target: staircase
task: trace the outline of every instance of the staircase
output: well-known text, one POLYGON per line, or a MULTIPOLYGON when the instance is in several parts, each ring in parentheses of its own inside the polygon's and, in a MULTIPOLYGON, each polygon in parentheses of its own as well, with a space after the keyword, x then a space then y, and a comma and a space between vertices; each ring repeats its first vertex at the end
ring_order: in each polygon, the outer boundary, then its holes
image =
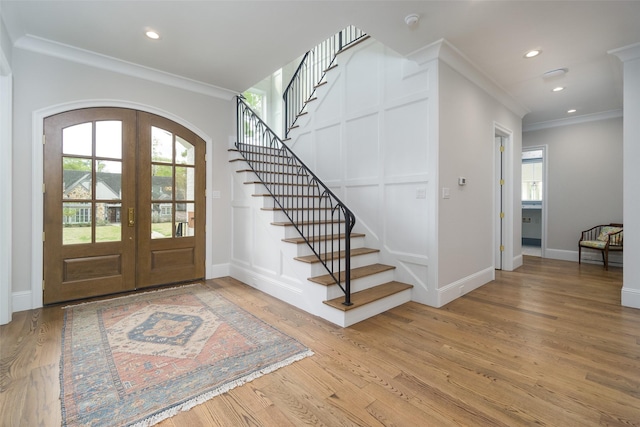
MULTIPOLYGON (((257 209, 262 212, 275 236, 280 236, 280 242, 274 242, 274 249, 290 256, 301 285, 295 292, 284 292, 276 286, 260 286, 262 290, 341 326, 348 326, 411 300, 413 285, 394 281, 394 266, 381 264, 378 249, 365 247, 365 234, 353 232, 356 217, 348 208, 251 109, 242 98, 238 96, 237 111, 237 141, 234 149, 229 150, 230 159, 257 209)), ((337 54, 367 38, 366 34, 354 27, 348 27, 319 45, 306 54, 284 94, 286 136, 299 125, 296 120, 307 113, 306 104, 315 97, 316 89, 325 83, 326 72, 334 67, 337 54)))
MULTIPOLYGON (((302 176, 292 172, 292 167, 282 163, 284 159, 276 149, 265 150, 263 146, 229 150, 231 163, 235 166, 236 173, 262 211, 269 215, 270 226, 280 238, 280 242, 274 241, 274 248, 290 255, 293 262, 297 263, 301 281, 306 281, 306 292, 300 295, 300 299, 318 298, 317 303, 323 305, 307 310, 340 326, 346 327, 402 304, 411 300, 412 285, 394 281, 394 266, 380 264, 379 259, 379 249, 365 247, 365 234, 351 232, 346 240, 347 222, 332 220, 332 208, 309 202, 309 198, 322 199, 312 192, 298 196, 294 199, 291 195, 294 191, 290 187, 303 187, 306 193, 308 186, 304 183, 315 179, 306 175, 302 176), (285 183, 279 182, 263 183, 257 175, 270 170, 282 170, 281 175, 295 176, 297 183, 285 183), (281 207, 266 187, 275 184, 282 192, 276 195, 288 208, 281 207), (252 169, 244 156, 247 151, 261 152, 259 161, 252 161, 252 169), (339 283, 344 283, 347 271, 349 272, 349 304, 345 304, 345 294, 339 283), (285 213, 286 208, 291 210, 296 222, 292 222, 285 213), (323 262, 337 273, 330 274, 323 262), (350 269, 346 269, 346 259, 350 259, 350 269), (309 246, 309 239, 315 248, 309 246)), ((287 301, 298 306, 294 301, 287 301)))

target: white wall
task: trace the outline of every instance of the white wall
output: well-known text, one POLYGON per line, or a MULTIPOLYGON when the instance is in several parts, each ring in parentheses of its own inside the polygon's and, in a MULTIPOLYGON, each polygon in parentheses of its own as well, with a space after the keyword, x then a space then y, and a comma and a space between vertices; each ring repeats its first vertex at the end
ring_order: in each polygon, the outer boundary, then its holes
MULTIPOLYGON (((12 60, 11 43, 0 13, 0 200, 11 200, 12 187, 12 143, 12 108, 13 102, 12 89, 13 85, 12 76, 12 60)), ((12 218, 11 205, 3 202, 0 208, 0 324, 5 324, 10 321, 12 312, 11 283, 12 270, 11 265, 12 256, 11 251, 12 232, 11 228, 12 218)))
MULTIPOLYGON (((519 163, 521 147, 521 118, 482 88, 441 60, 439 70, 439 188, 449 188, 450 196, 447 200, 439 195, 438 246, 439 250, 438 283, 443 298, 442 302, 446 302, 494 278, 495 262, 496 231, 494 225, 498 214, 494 198, 497 187, 495 129, 496 123, 510 131, 511 137, 504 155, 508 164, 519 163), (465 177, 467 183, 463 186, 458 185, 458 177, 465 177)), ((506 218, 513 227, 507 234, 511 239, 504 242, 510 257, 521 253, 520 232, 520 204, 513 201, 521 186, 512 184, 520 181, 520 169, 510 167, 514 177, 506 175, 505 197, 510 203, 505 209, 506 218)))
POLYGON ((623 306, 640 308, 640 249, 640 192, 637 188, 640 178, 640 169, 637 164, 640 156, 640 43, 619 49, 610 53, 617 55, 624 63, 624 96, 623 100, 624 108, 623 142, 624 152, 624 195, 625 239, 623 283, 623 288, 621 292, 621 302, 623 306))
POLYGON ((548 145, 546 160, 548 181, 547 185, 548 193, 544 198, 547 208, 547 235, 545 257, 577 261, 580 232, 599 224, 607 224, 613 222, 623 222, 623 128, 622 117, 618 117, 523 132, 523 147, 548 145))
POLYGON ((309 114, 298 120, 301 127, 292 132, 290 146, 305 162, 349 207, 357 217, 355 231, 366 233, 366 246, 381 249, 381 262, 396 266, 396 280, 414 284, 413 300, 434 305, 435 297, 435 239, 432 233, 435 228, 434 201, 437 154, 434 150, 437 112, 437 61, 432 61, 419 65, 400 56, 371 38, 338 55, 338 66, 327 74, 327 84, 318 88, 318 100, 309 104, 309 114))
POLYGON ((41 176, 40 165, 36 164, 42 154, 34 151, 42 149, 34 132, 43 125, 34 121, 39 112, 65 108, 55 106, 83 104, 131 105, 167 116, 194 130, 208 142, 208 189, 208 220, 213 226, 207 230, 208 249, 207 258, 211 262, 207 267, 208 274, 223 275, 228 268, 230 240, 230 180, 227 153, 230 138, 235 132, 235 102, 200 94, 126 75, 16 48, 13 55, 14 78, 13 141, 13 197, 12 202, 13 230, 13 294, 18 306, 14 310, 31 308, 39 298, 30 292, 38 286, 34 279, 38 273, 31 273, 40 250, 37 243, 37 227, 32 227, 32 214, 42 216, 35 210, 42 195, 30 191, 41 184, 32 181, 32 174, 41 176), (220 198, 211 200, 212 191, 219 192, 220 198))

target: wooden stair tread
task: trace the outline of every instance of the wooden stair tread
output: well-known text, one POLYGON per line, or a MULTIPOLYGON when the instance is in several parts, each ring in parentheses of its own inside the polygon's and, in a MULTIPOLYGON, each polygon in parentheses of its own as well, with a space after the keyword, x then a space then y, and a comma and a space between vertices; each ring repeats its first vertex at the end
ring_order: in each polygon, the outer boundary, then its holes
MULTIPOLYGON (((315 255, 296 257, 293 259, 303 262, 311 264, 319 263, 321 259, 324 261, 332 259, 343 258, 345 257, 346 251, 338 251, 340 252, 326 253, 321 255, 320 258, 315 255)), ((379 249, 367 248, 358 248, 350 250, 351 257, 373 253, 379 252, 379 249)))
MULTIPOLYGON (((380 264, 372 264, 370 265, 351 269, 351 280, 354 280, 372 275, 386 271, 395 269, 397 267, 388 265, 380 264)), ((329 286, 335 284, 333 277, 329 274, 308 278, 308 280, 322 285, 329 286)), ((339 278, 342 282, 344 279, 344 272, 340 272, 339 278)))
POLYGON ((335 224, 341 224, 346 222, 343 220, 321 220, 317 221, 303 221, 299 223, 295 224, 290 221, 278 222, 272 222, 271 224, 275 226, 279 226, 288 227, 297 225, 298 226, 318 225, 335 224))
MULTIPOLYGON (((305 207, 303 208, 288 208, 285 210, 290 211, 309 211, 328 210, 332 210, 332 208, 330 207, 305 207)), ((283 211, 283 209, 279 207, 264 207, 259 209, 269 211, 283 211)))
MULTIPOLYGON (((324 241, 331 240, 344 239, 346 234, 339 234, 334 236, 328 235, 317 236, 311 241, 324 241)), ((301 237, 296 237, 294 238, 287 238, 281 240, 289 243, 302 244, 306 244, 306 241, 301 237)), ((362 233, 351 233, 351 238, 358 237, 363 237, 366 235, 362 233)))
POLYGON ((240 173, 247 172, 271 174, 285 175, 298 176, 305 176, 307 175, 302 175, 298 173, 288 172, 271 171, 259 170, 255 171, 251 169, 242 169, 235 172, 240 173))
POLYGON ((260 181, 248 181, 243 183, 248 185, 253 184, 273 185, 288 186, 299 186, 310 187, 310 185, 309 184, 301 183, 286 183, 272 182, 268 182, 264 183, 260 181))
POLYGON ((346 306, 343 304, 344 300, 344 296, 339 297, 328 301, 324 301, 324 303, 341 311, 348 311, 357 308, 403 291, 414 287, 412 285, 395 281, 386 283, 362 291, 356 292, 351 294, 352 306, 346 306))
POLYGON ((306 198, 325 198, 329 197, 325 195, 308 195, 300 194, 302 195, 294 194, 278 194, 272 195, 268 193, 263 193, 261 194, 253 194, 252 197, 285 197, 306 198))

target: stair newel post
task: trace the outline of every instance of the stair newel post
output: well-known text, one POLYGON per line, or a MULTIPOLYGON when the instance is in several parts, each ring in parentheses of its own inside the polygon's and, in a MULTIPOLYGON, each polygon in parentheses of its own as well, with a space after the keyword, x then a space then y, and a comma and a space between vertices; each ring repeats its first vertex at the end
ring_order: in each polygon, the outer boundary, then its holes
POLYGON ((350 239, 353 226, 354 222, 353 214, 348 210, 344 206, 345 220, 345 300, 343 304, 346 306, 350 306, 354 303, 351 302, 351 286, 350 282, 351 270, 351 253, 350 249, 351 243, 350 239))

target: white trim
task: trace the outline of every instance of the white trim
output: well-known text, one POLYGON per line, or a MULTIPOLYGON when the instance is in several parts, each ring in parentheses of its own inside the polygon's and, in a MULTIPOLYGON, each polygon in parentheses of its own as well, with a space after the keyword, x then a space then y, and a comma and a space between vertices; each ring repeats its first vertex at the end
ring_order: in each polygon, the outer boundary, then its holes
POLYGON ((31 35, 25 35, 16 41, 15 46, 16 48, 30 51, 114 72, 143 79, 226 100, 230 100, 238 94, 233 91, 209 84, 144 66, 105 55, 31 35))
POLYGON ((471 275, 456 281, 438 289, 438 303, 437 307, 441 307, 458 298, 494 280, 495 280, 495 270, 493 266, 477 272, 471 275))
POLYGON ((12 260, 12 135, 12 104, 13 100, 11 67, 1 48, 0 49, 0 197, 3 202, 0 206, 0 325, 10 323, 12 316, 12 260))
MULTIPOLYGON (((503 167, 503 178, 505 181, 502 192, 503 196, 503 210, 505 214, 502 225, 504 234, 502 240, 505 247, 502 256, 502 270, 511 271, 515 268, 513 262, 516 251, 514 247, 514 231, 516 214, 520 217, 519 211, 514 210, 514 151, 513 146, 514 144, 513 131, 497 122, 494 121, 491 138, 494 140, 496 135, 501 136, 506 139, 504 140, 503 167)), ((494 237, 497 241, 497 221, 493 221, 494 233, 494 237)), ((494 169, 494 177, 497 177, 497 165, 494 169)), ((497 198, 494 186, 494 200, 497 198)), ((495 140, 492 145, 495 149, 495 140)), ((494 267, 497 262, 494 258, 494 267)), ((495 207, 498 201, 494 201, 495 207)), ((521 224, 518 220, 517 224, 521 224)))
POLYGON ((640 290, 626 287, 623 287, 621 293, 621 305, 625 307, 635 308, 640 309, 640 290))
POLYGON ((18 291, 20 292, 15 292, 11 295, 13 308, 13 311, 16 312, 28 310, 32 308, 32 291, 18 291))
POLYGON ((623 109, 612 110, 603 112, 572 117, 535 123, 524 125, 523 123, 523 132, 533 131, 538 130, 584 123, 589 122, 614 118, 623 117, 623 109))
POLYGON ((617 56, 623 63, 630 60, 634 60, 640 58, 640 42, 634 44, 625 46, 620 48, 610 50, 606 53, 617 56))
MULTIPOLYGON (((56 114, 75 109, 101 107, 113 107, 133 109, 150 113, 164 117, 177 123, 192 131, 204 140, 206 144, 206 188, 208 192, 212 191, 213 185, 213 173, 210 165, 213 165, 213 141, 207 134, 189 122, 169 112, 150 106, 128 101, 103 99, 71 102, 55 105, 34 112, 32 118, 32 203, 32 261, 31 265, 32 277, 31 290, 32 296, 31 308, 39 308, 43 306, 42 284, 43 248, 42 236, 43 230, 43 199, 42 195, 43 169, 43 156, 42 141, 44 118, 56 114)), ((212 236, 205 236, 205 279, 213 278, 213 242, 212 236)), ((206 199, 206 230, 213 230, 213 198, 209 196, 206 199)))
POLYGON ((474 63, 459 50, 445 39, 441 39, 411 53, 405 57, 420 64, 422 64, 433 59, 437 59, 441 60, 482 89, 497 100, 503 105, 521 118, 531 111, 521 104, 491 78, 487 75, 474 63))

